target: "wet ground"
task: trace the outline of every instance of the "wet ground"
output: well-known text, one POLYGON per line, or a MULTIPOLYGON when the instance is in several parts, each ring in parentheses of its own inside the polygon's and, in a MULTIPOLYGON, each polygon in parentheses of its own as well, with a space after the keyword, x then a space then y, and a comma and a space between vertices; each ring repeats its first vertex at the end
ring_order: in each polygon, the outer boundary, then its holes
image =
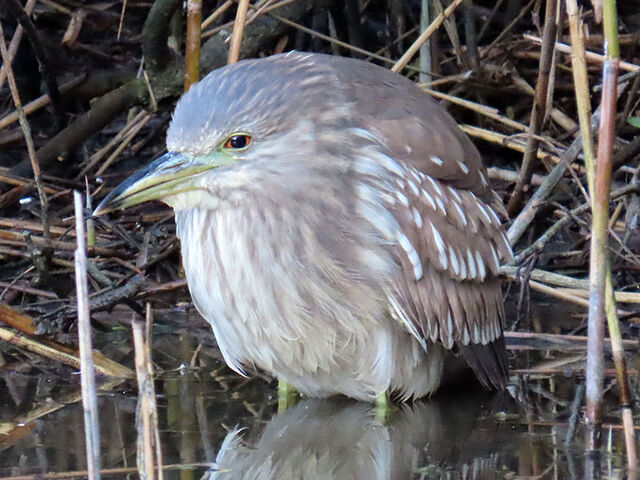
MULTIPOLYGON (((229 371, 221 362, 206 330, 182 332, 160 326, 154 330, 154 361, 159 372, 156 385, 165 479, 421 479, 540 478, 545 479, 586 478, 580 413, 572 419, 572 404, 582 380, 571 376, 521 375, 508 392, 490 393, 470 382, 446 390, 429 399, 394 409, 387 420, 380 420, 370 405, 342 399, 326 400, 303 400, 278 415, 275 385, 260 378, 244 379, 229 371), (571 435, 572 424, 578 423, 575 435, 571 435)), ((82 478, 85 467, 83 416, 77 375, 69 369, 34 357, 34 361, 0 367, 0 477, 47 478, 47 474, 58 474, 54 478, 82 478)), ((109 385, 99 395, 102 460, 105 478, 136 478, 136 385, 127 381, 117 386, 109 385)), ((614 424, 605 429, 605 454, 597 469, 603 478, 624 478, 622 443, 613 396, 604 421, 614 424)), ((100 335, 97 344, 113 358, 125 364, 130 356, 129 331, 112 331, 100 335)))

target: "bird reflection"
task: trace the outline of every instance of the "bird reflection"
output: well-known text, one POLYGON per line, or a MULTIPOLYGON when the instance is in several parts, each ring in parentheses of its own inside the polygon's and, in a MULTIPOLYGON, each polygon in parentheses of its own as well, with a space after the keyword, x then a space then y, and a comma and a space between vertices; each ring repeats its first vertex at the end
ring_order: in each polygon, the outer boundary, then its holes
POLYGON ((460 402, 443 399, 399 407, 384 423, 378 420, 372 405, 337 399, 310 399, 303 401, 269 421, 261 432, 238 429, 228 434, 220 448, 213 471, 205 477, 210 480, 325 479, 383 479, 398 480, 418 478, 477 479, 495 478, 498 461, 498 448, 495 435, 499 427, 491 421, 477 420, 483 413, 476 395, 475 402, 466 402, 461 411, 460 402))

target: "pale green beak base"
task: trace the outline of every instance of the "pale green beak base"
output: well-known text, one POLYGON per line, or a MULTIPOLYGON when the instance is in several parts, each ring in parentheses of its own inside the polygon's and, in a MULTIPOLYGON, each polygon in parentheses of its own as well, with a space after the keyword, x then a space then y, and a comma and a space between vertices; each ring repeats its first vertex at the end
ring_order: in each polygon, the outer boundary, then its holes
POLYGON ((161 199, 173 194, 191 189, 189 179, 206 171, 228 163, 222 154, 203 157, 196 157, 177 152, 168 152, 151 163, 146 167, 131 175, 116 187, 107 195, 93 212, 93 216, 97 216, 120 209, 124 209, 144 202, 161 199))

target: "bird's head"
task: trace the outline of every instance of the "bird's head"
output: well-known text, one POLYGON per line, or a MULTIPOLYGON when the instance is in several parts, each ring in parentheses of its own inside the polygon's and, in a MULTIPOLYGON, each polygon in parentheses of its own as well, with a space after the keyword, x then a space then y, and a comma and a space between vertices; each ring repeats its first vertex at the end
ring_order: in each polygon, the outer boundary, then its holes
POLYGON ((314 62, 315 55, 293 53, 261 59, 244 61, 214 71, 192 87, 178 102, 167 135, 167 153, 123 181, 97 206, 94 216, 152 200, 161 200, 177 210, 202 206, 215 208, 221 199, 232 200, 248 189, 267 180, 288 183, 300 182, 305 168, 307 172, 319 147, 326 150, 332 148, 332 136, 323 136, 323 126, 332 125, 330 130, 335 131, 335 122, 344 121, 344 103, 339 92, 331 87, 331 70, 321 62, 314 62))

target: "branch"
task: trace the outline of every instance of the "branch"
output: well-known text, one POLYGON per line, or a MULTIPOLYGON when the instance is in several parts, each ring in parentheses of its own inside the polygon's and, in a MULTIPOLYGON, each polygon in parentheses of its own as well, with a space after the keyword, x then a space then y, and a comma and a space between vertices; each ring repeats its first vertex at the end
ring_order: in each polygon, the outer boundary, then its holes
POLYGON ((63 125, 64 121, 63 110, 61 106, 60 95, 55 77, 51 71, 48 55, 39 33, 30 18, 17 0, 6 0, 5 4, 10 13, 23 28, 30 42, 39 65, 40 72, 43 78, 54 109, 55 119, 58 124, 63 125))
POLYGON ((181 5, 181 0, 156 0, 153 4, 150 10, 144 25, 142 35, 142 50, 144 55, 146 67, 151 77, 167 68, 173 58, 175 62, 175 53, 168 47, 167 40, 170 34, 170 27, 171 19, 179 6, 181 5))

